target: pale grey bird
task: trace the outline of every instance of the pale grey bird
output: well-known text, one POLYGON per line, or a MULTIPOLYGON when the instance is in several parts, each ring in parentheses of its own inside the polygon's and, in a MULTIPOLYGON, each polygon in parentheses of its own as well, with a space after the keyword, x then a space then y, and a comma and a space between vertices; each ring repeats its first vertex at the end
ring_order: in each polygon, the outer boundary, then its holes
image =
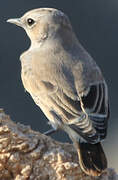
POLYGON ((101 71, 92 58, 80 44, 74 32, 67 16, 61 11, 51 8, 38 8, 40 9, 35 9, 28 12, 22 17, 17 19, 9 19, 8 22, 13 23, 25 29, 31 41, 31 45, 29 49, 21 55, 20 59, 22 68, 21 73, 22 81, 25 88, 30 94, 36 103, 42 110, 49 120, 54 129, 62 129, 68 134, 77 150, 79 159, 79 162, 82 169, 87 175, 97 176, 101 175, 107 167, 107 161, 100 142, 106 138, 109 113, 108 98, 108 92, 106 83, 101 72, 101 71))

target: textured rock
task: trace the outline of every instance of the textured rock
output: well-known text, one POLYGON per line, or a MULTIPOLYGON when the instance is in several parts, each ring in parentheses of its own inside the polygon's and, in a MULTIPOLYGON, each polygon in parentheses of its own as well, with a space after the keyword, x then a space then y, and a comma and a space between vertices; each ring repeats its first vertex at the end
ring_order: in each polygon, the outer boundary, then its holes
POLYGON ((77 153, 71 144, 57 142, 50 138, 38 132, 33 131, 29 126, 25 126, 18 123, 17 124, 11 121, 9 116, 5 115, 2 109, 0 111, 0 180, 91 180, 118 180, 116 173, 112 169, 108 169, 106 173, 102 177, 96 178, 90 177, 85 175, 81 170, 78 161, 77 153))

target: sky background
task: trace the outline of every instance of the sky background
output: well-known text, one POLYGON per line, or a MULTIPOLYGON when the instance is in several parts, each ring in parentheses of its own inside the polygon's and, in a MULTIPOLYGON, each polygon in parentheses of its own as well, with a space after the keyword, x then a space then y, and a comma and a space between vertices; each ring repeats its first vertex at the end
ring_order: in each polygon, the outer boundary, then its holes
MULTIPOLYGON (((42 7, 53 7, 61 10, 67 14, 70 19, 76 34, 79 40, 84 47, 91 55, 95 60, 102 70, 108 84, 109 89, 109 93, 111 112, 111 116, 109 122, 109 126, 107 139, 103 142, 104 148, 108 158, 109 167, 113 167, 118 171, 118 105, 118 0, 87 0, 89 1, 81 0, 22 0, 18 1, 14 0, 0 0, 0 108, 4 108, 5 112, 16 122, 20 122, 27 125, 31 125, 32 129, 42 132, 47 131, 50 127, 48 126, 46 118, 39 108, 35 104, 30 96, 25 91, 22 84, 20 74, 20 64, 19 57, 22 52, 29 48, 30 42, 23 29, 17 27, 13 25, 6 23, 7 18, 13 18, 22 16, 25 12, 31 9, 42 7)), ((59 141, 67 142, 70 139, 63 132, 59 132, 51 136, 59 141)))

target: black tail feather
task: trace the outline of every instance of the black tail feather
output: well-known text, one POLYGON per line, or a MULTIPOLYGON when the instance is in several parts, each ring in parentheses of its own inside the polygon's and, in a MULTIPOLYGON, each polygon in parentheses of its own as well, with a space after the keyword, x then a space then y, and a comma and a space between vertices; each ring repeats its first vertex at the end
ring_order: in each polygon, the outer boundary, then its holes
POLYGON ((106 170, 107 166, 107 161, 102 147, 100 143, 94 144, 90 144, 86 142, 81 142, 81 140, 78 144, 78 152, 80 165, 83 171, 87 174, 91 176, 99 176, 106 170))

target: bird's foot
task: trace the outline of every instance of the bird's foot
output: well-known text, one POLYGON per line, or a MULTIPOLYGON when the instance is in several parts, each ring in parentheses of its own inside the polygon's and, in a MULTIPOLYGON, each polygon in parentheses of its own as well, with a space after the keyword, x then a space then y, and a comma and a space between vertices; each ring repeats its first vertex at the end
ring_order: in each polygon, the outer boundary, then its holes
POLYGON ((48 136, 56 132, 58 130, 56 129, 51 129, 47 131, 43 133, 43 134, 48 136))

